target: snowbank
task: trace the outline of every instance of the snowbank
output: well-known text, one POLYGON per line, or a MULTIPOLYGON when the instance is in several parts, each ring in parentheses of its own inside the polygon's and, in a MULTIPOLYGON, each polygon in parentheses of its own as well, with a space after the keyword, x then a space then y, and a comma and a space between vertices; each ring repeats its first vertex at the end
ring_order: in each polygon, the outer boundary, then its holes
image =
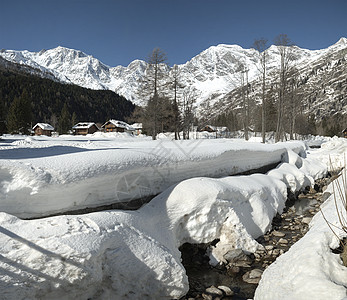
MULTIPOLYGON (((195 243, 205 243, 220 240, 210 251, 211 264, 223 261, 223 255, 231 249, 240 248, 252 253, 260 246, 255 239, 270 229, 272 219, 277 212, 282 212, 286 201, 288 182, 271 175, 254 174, 250 176, 239 176, 216 179, 210 178, 193 178, 171 186, 137 211, 107 211, 75 216, 60 216, 34 220, 23 220, 6 213, 0 213, 0 269, 0 287, 3 299, 89 299, 178 299, 188 292, 188 280, 181 262, 179 246, 186 242, 195 243)), ((1 164, 14 173, 4 172, 2 187, 4 191, 6 181, 17 180, 18 186, 23 185, 21 192, 27 188, 27 196, 37 187, 36 195, 41 193, 41 188, 36 182, 43 182, 49 171, 57 177, 50 179, 52 183, 66 180, 67 186, 74 181, 67 175, 84 177, 79 173, 67 171, 80 165, 83 176, 88 176, 87 169, 95 176, 105 173, 108 166, 103 155, 108 155, 117 160, 116 152, 104 148, 100 149, 102 143, 113 145, 112 140, 81 143, 79 149, 87 148, 91 154, 94 147, 102 158, 94 165, 88 160, 83 161, 75 152, 58 156, 59 160, 50 160, 48 154, 62 149, 45 149, 46 157, 26 158, 17 158, 1 164), (32 168, 42 177, 34 177, 32 182, 26 181, 29 176, 11 169, 11 164, 30 173, 32 168), (65 167, 64 162, 66 158, 66 172, 58 173, 65 167), (54 162, 62 165, 54 170, 54 162)), ((287 172, 305 172, 306 158, 301 158, 286 147, 302 151, 302 145, 294 143, 261 147, 248 143, 233 144, 213 141, 213 143, 199 144, 187 159, 182 159, 186 165, 194 162, 193 156, 205 172, 220 172, 231 167, 246 168, 258 166, 257 157, 268 161, 281 156, 289 167, 287 172), (211 162, 220 162, 219 167, 211 162)), ((20 203, 26 209, 31 205, 43 205, 43 200, 49 203, 42 211, 51 205, 53 193, 48 193, 46 199, 42 193, 41 202, 29 197, 20 203)), ((136 148, 147 164, 151 156, 137 143, 130 142, 121 146, 132 154, 136 148)), ((169 162, 179 155, 177 150, 165 156, 169 162)), ((135 160, 137 168, 144 172, 144 166, 135 160)), ((189 151, 189 144, 181 143, 184 150, 189 151)), ((115 172, 112 162, 109 172, 115 172)), ((128 166, 118 165, 120 171, 128 166)), ((131 154, 127 162, 133 164, 131 154)), ((32 139, 31 147, 36 143, 32 139)), ((152 180, 151 173, 146 174, 152 180)), ((93 155, 94 160, 99 159, 93 155)), ((171 173, 175 175, 176 169, 171 173)))
MULTIPOLYGON (((340 258, 338 254, 333 254, 331 250, 339 246, 338 240, 328 226, 321 213, 315 215, 310 224, 310 229, 306 235, 299 241, 291 247, 289 251, 279 257, 273 264, 268 267, 263 274, 255 295, 255 300, 278 299, 299 300, 312 299, 325 299, 340 300, 347 296, 347 268, 343 266, 340 258)), ((334 166, 344 166, 344 158, 347 154, 347 143, 346 139, 333 138, 328 142, 318 151, 312 151, 308 158, 316 157, 316 164, 318 159, 329 165, 331 161, 334 166)), ((337 229, 334 226, 341 227, 337 216, 333 193, 332 183, 326 191, 327 195, 332 194, 321 207, 325 216, 333 225, 336 233, 341 237, 346 234, 342 231, 337 229)), ((338 206, 340 211, 344 211, 340 197, 336 193, 338 206)), ((341 176, 338 180, 343 187, 341 176)), ((310 167, 314 162, 312 161, 310 167)))
POLYGON ((7 212, 22 218, 40 217, 68 211, 101 206, 119 202, 126 202, 158 194, 174 184, 186 179, 202 176, 221 177, 239 173, 282 162, 283 155, 290 149, 299 154, 304 155, 305 144, 298 142, 291 142, 268 145, 223 139, 215 140, 174 141, 168 140, 154 141, 138 138, 98 135, 85 137, 65 136, 57 138, 28 137, 24 139, 5 138, 0 147, 0 211, 7 212))
POLYGON ((309 154, 313 159, 321 161, 324 164, 328 166, 329 170, 333 169, 337 169, 341 168, 345 166, 345 156, 347 160, 346 154, 347 142, 345 138, 339 138, 335 136, 335 137, 329 139, 329 141, 321 145, 321 149, 318 151, 309 151, 309 154))
POLYGON ((12 299, 15 294, 17 299, 37 298, 54 299, 90 299, 164 299, 181 298, 188 290, 188 280, 181 262, 181 256, 177 248, 185 242, 198 243, 210 242, 217 238, 222 239, 212 250, 211 258, 218 262, 229 249, 240 248, 252 252, 259 246, 254 239, 268 230, 274 215, 284 207, 286 190, 285 184, 269 176, 259 174, 250 176, 231 177, 220 179, 196 178, 184 181, 170 188, 156 197, 148 204, 137 211, 108 211, 76 216, 59 216, 36 220, 21 220, 5 213, 0 213, 0 253, 3 258, 0 262, 0 266, 4 271, 0 277, 0 289, 5 291, 4 299, 12 299))
POLYGON ((268 172, 268 175, 279 179, 286 183, 287 186, 293 194, 294 193, 299 192, 302 188, 313 185, 315 180, 323 177, 327 174, 328 170, 327 166, 322 163, 318 160, 312 158, 308 158, 304 159, 299 156, 291 150, 289 148, 288 151, 284 154, 283 158, 283 162, 277 168, 272 170, 268 172))
MULTIPOLYGON (((340 300, 347 296, 347 268, 343 266, 340 258, 338 254, 333 254, 331 250, 338 247, 339 243, 337 238, 329 228, 321 213, 317 213, 310 224, 310 230, 304 237, 291 247, 289 251, 278 258, 273 264, 268 267, 263 274, 255 295, 255 300, 276 299, 300 300, 311 299, 322 299, 340 300)), ((328 220, 336 226, 340 226, 336 212, 333 196, 332 194, 321 208, 328 220)), ((339 230, 335 229, 340 236, 343 236, 343 232, 339 230)), ((332 193, 331 184, 326 192, 332 193)))

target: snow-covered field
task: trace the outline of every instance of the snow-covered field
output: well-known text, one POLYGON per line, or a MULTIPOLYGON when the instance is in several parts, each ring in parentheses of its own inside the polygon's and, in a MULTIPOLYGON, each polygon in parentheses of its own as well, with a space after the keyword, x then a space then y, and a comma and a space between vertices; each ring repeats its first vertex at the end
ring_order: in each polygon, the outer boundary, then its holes
MULTIPOLYGON (((232 140, 200 140, 175 142, 168 140, 153 141, 143 138, 132 138, 99 134, 90 137, 22 138, 7 136, 0 142, 0 228, 0 287, 2 299, 164 299, 181 298, 188 290, 188 281, 178 247, 186 242, 203 243, 220 240, 210 251, 211 265, 220 262, 229 249, 240 248, 251 253, 260 246, 255 239, 270 229, 272 218, 284 208, 288 189, 298 191, 327 173, 327 154, 332 155, 333 161, 339 164, 347 147, 346 139, 334 139, 324 144, 322 149, 308 151, 302 142, 294 142, 269 145, 232 140), (112 210, 72 216, 65 215, 32 220, 24 220, 17 218, 40 216, 86 206, 97 206, 114 201, 128 201, 137 197, 160 193, 149 203, 134 211, 112 210), (270 171, 267 175, 259 174, 248 176, 225 176, 271 164, 281 162, 277 169, 270 171)), ((257 299, 282 299, 284 295, 291 299, 304 299, 295 297, 300 289, 309 296, 309 282, 315 286, 325 286, 325 293, 334 293, 338 284, 338 300, 346 295, 346 270, 326 245, 337 245, 328 227, 316 217, 313 221, 318 227, 307 234, 317 247, 315 259, 308 260, 304 274, 305 280, 290 280, 290 275, 299 270, 298 265, 306 263, 306 258, 295 253, 287 259, 291 264, 280 263, 292 250, 281 256, 275 264, 266 270, 256 295, 257 299), (278 278, 279 274, 284 278, 288 273, 288 281, 278 278), (322 272, 321 276, 313 276, 317 272, 322 272), (273 294, 266 293, 270 288, 273 294)), ((307 253, 307 244, 298 244, 299 253, 307 253)), ((334 218, 334 209, 327 209, 327 218, 334 218)))
POLYGON ((221 139, 215 140, 200 139, 198 140, 174 141, 166 139, 154 141, 147 138, 137 138, 122 134, 105 134, 99 133, 88 137, 62 136, 57 138, 39 137, 30 137, 22 138, 7 136, 0 142, 0 211, 8 212, 22 218, 30 218, 51 215, 57 213, 105 205, 117 202, 125 202, 160 193, 172 185, 189 178, 201 176, 212 177, 220 177, 238 173, 280 162, 287 148, 304 155, 304 144, 300 142, 283 143, 268 145, 257 143, 245 143, 238 140, 221 139))

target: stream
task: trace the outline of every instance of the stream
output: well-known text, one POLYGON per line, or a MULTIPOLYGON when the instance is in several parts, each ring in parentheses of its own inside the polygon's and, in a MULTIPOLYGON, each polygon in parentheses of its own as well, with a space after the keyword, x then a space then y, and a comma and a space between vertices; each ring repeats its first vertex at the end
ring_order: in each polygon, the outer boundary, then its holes
POLYGON ((181 246, 180 250, 182 254, 182 263, 186 269, 189 281, 190 289, 186 296, 180 299, 205 299, 209 300, 218 299, 229 299, 238 300, 253 299, 254 295, 256 289, 262 273, 269 265, 275 261, 277 257, 284 253, 308 231, 308 225, 313 217, 319 210, 320 205, 331 195, 323 192, 331 180, 331 177, 316 181, 315 187, 306 190, 298 195, 289 194, 285 209, 282 214, 277 214, 272 222, 272 230, 256 240, 264 246, 264 250, 258 250, 253 254, 247 255, 240 250, 236 250, 226 265, 219 265, 213 268, 209 263, 209 259, 206 255, 206 250, 210 245, 219 242, 217 240, 209 244, 185 244, 181 246))

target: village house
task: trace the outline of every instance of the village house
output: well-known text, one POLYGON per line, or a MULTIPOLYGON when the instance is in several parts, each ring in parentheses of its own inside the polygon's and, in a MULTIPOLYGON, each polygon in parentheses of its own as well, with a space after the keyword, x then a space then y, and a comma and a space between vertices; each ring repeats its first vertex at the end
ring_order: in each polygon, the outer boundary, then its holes
POLYGON ((199 130, 199 131, 203 132, 204 131, 211 132, 215 132, 217 131, 215 127, 210 125, 206 125, 199 130))
POLYGON ((74 134, 79 135, 83 135, 92 134, 99 130, 95 123, 91 122, 81 122, 79 123, 78 123, 72 127, 73 131, 74 134))
POLYGON ((206 131, 212 133, 216 133, 216 139, 217 137, 222 138, 229 137, 230 135, 229 129, 228 128, 224 126, 225 127, 218 126, 206 125, 200 129, 201 132, 206 131))
POLYGON ((138 135, 142 134, 142 130, 143 128, 142 123, 135 123, 130 126, 134 129, 134 134, 137 135, 138 135))
POLYGON ((132 133, 136 130, 134 128, 125 122, 111 119, 104 124, 102 126, 105 132, 125 132, 132 133))
POLYGON ((45 123, 37 123, 32 129, 35 135, 42 135, 51 136, 53 131, 54 131, 54 127, 49 124, 45 123))

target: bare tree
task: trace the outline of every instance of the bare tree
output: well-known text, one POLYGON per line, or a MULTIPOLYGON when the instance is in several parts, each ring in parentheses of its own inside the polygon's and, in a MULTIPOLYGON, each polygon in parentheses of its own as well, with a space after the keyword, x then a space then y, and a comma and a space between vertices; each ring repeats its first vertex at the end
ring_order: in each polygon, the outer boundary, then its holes
POLYGON ((198 94, 193 88, 188 88, 183 92, 183 96, 181 106, 182 119, 183 139, 189 139, 189 134, 191 129, 193 125, 194 117, 195 105, 198 94))
POLYGON ((277 45, 279 50, 280 56, 279 84, 279 89, 277 115, 277 122, 275 138, 276 142, 280 141, 283 137, 284 130, 283 126, 284 114, 284 107, 285 99, 287 91, 287 83, 289 76, 290 69, 293 58, 292 44, 289 38, 286 34, 281 34, 275 38, 275 45, 277 45))
POLYGON ((168 72, 168 68, 166 64, 167 58, 165 52, 159 48, 155 48, 147 58, 147 67, 145 72, 145 76, 140 84, 140 93, 141 97, 147 100, 147 104, 144 111, 151 134, 153 140, 155 140, 159 128, 161 124, 159 122, 159 116, 162 109, 160 106, 161 101, 160 100, 159 90, 161 87, 161 82, 163 78, 168 72))
POLYGON ((249 70, 247 68, 244 63, 239 63, 239 65, 237 71, 239 72, 240 76, 240 86, 241 90, 242 106, 242 111, 244 132, 245 140, 249 140, 248 128, 249 130, 249 111, 250 113, 249 106, 249 93, 248 78, 248 74, 249 70))
POLYGON ((257 67, 261 75, 262 81, 262 97, 261 118, 261 122, 262 138, 262 142, 265 143, 266 123, 265 121, 266 117, 266 80, 267 62, 268 56, 266 51, 267 47, 267 40, 263 38, 262 38, 255 40, 253 45, 255 49, 259 52, 259 65, 257 65, 257 67))
POLYGON ((171 83, 174 93, 173 107, 174 119, 174 124, 175 140, 181 139, 180 138, 179 134, 180 130, 180 115, 178 101, 178 90, 184 87, 183 86, 182 84, 181 84, 179 79, 180 75, 180 71, 177 65, 174 65, 171 72, 171 79, 172 77, 171 83))
POLYGON ((296 130, 296 121, 299 114, 302 110, 301 109, 301 98, 297 90, 298 88, 298 82, 297 78, 298 70, 294 67, 293 66, 290 73, 290 77, 288 81, 288 117, 290 132, 289 130, 290 135, 290 139, 293 140, 294 138, 294 133, 296 130))

